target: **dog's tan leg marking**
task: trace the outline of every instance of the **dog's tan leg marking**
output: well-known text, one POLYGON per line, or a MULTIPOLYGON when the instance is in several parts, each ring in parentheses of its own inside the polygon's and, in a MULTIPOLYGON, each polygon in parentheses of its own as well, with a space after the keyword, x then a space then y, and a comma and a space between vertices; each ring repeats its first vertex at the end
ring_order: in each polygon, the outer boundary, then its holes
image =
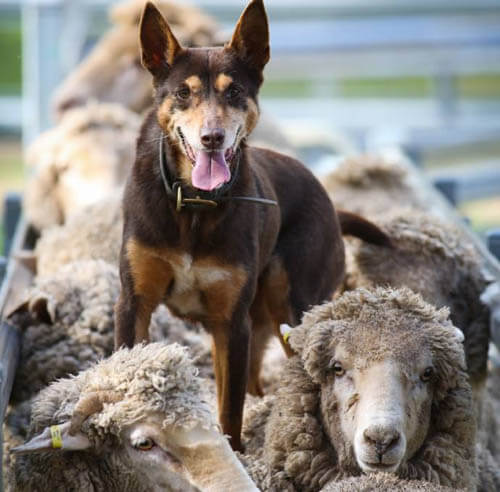
POLYGON ((270 337, 273 333, 274 329, 274 324, 268 306, 267 302, 263 294, 264 289, 259 288, 255 299, 250 310, 250 314, 252 322, 252 326, 250 350, 249 373, 247 391, 251 394, 257 396, 263 396, 263 391, 260 379, 260 374, 263 356, 270 337))
POLYGON ((198 261, 195 266, 203 272, 198 281, 203 291, 207 314, 206 313, 207 324, 210 326, 215 324, 226 323, 231 321, 235 306, 240 297, 241 292, 247 281, 247 273, 243 267, 228 266, 223 264, 216 264, 212 260, 198 261))
POLYGON ((242 416, 248 376, 249 330, 249 321, 248 317, 241 321, 242 325, 237 327, 230 324, 226 324, 213 331, 213 357, 217 388, 219 419, 223 433, 231 436, 231 446, 236 450, 242 450, 241 437, 242 416))
POLYGON ((269 268, 263 287, 263 296, 265 297, 270 315, 273 321, 274 331, 280 342, 285 352, 288 357, 294 355, 294 353, 288 344, 284 340, 280 332, 280 325, 283 323, 294 325, 291 307, 290 308, 289 294, 290 288, 287 273, 279 260, 274 260, 269 268))
POLYGON ((203 291, 206 314, 205 326, 212 333, 213 339, 212 349, 214 369, 216 378, 219 418, 224 433, 230 435, 233 449, 241 449, 240 437, 242 421, 242 411, 246 389, 248 369, 247 365, 250 340, 248 336, 251 321, 247 317, 234 314, 248 278, 245 270, 240 267, 225 267, 222 271, 229 271, 230 277, 214 281, 213 272, 219 272, 220 267, 212 270, 209 286, 203 291))
POLYGON ((169 263, 162 258, 167 254, 162 251, 142 245, 137 241, 132 239, 127 242, 126 248, 128 261, 130 266, 130 271, 133 281, 133 290, 137 300, 137 310, 135 324, 135 343, 139 343, 143 341, 148 341, 148 332, 151 315, 154 310, 162 300, 173 277, 172 269, 169 263))

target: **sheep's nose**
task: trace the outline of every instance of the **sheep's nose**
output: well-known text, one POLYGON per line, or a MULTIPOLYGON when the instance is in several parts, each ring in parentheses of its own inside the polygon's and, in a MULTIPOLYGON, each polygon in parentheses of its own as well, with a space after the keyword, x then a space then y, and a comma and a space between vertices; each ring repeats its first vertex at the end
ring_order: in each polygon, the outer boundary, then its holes
POLYGON ((225 137, 225 130, 222 128, 211 128, 203 127, 201 130, 201 136, 200 134, 202 144, 207 148, 212 149, 217 149, 221 147, 224 141, 225 137))
POLYGON ((381 456, 397 445, 401 437, 400 433, 395 428, 379 425, 374 425, 367 428, 363 433, 365 440, 369 445, 374 446, 378 454, 381 456))

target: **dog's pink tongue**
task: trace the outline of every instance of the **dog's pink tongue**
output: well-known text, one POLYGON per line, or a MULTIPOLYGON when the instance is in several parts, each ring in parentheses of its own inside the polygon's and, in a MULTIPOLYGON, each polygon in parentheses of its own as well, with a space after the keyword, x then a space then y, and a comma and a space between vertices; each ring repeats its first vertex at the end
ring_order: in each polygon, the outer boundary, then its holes
POLYGON ((192 173, 192 182, 193 186, 199 189, 207 191, 213 190, 222 184, 230 180, 231 174, 225 159, 223 152, 208 152, 200 151, 196 153, 195 164, 192 173))

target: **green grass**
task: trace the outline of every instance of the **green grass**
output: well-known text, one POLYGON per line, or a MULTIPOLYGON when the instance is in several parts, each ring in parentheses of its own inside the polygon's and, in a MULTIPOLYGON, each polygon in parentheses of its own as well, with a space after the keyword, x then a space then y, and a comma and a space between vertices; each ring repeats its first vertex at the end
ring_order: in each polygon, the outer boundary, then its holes
POLYGON ((370 97, 393 98, 423 98, 432 96, 432 85, 431 80, 421 77, 407 77, 403 78, 369 78, 360 80, 354 79, 346 79, 340 83, 341 91, 341 96, 349 98, 370 97))
POLYGON ((3 254, 3 246, 4 236, 3 227, 1 223, 3 215, 3 203, 4 194, 8 191, 18 191, 22 190, 24 180, 24 176, 22 154, 20 141, 8 139, 0 139, 0 212, 2 215, 0 215, 0 254, 3 254))
POLYGON ((465 98, 477 98, 494 99, 492 98, 500 99, 500 74, 479 74, 477 75, 463 77, 458 80, 457 87, 460 95, 465 98))
POLYGON ((500 197, 493 197, 491 198, 487 198, 464 202, 459 205, 459 212, 470 219, 473 230, 481 235, 489 229, 498 227, 500 224, 500 197))
POLYGON ((22 49, 21 41, 20 20, 19 15, 3 13, 0 19, 0 58, 2 65, 0 72, 0 94, 19 95, 21 92, 21 57, 22 49))
MULTIPOLYGON (((398 78, 382 78, 344 79, 336 81, 323 81, 318 91, 315 86, 315 82, 307 78, 288 80, 270 80, 264 83, 262 90, 262 97, 283 98, 309 98, 319 93, 319 97, 370 98, 427 98, 435 96, 436 88, 432 79, 424 77, 402 77, 398 78)), ((459 98, 483 99, 500 99, 500 74, 478 74, 478 75, 458 77, 456 81, 457 94, 459 98)))

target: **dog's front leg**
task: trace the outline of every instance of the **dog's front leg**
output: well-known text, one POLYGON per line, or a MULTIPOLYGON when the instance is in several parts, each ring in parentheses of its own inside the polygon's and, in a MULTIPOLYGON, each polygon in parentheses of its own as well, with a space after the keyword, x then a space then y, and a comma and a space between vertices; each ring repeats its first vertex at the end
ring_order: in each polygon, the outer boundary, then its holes
POLYGON ((120 264, 121 294, 115 308, 115 350, 124 345, 130 347, 137 343, 149 341, 149 326, 152 313, 161 301, 173 277, 172 269, 169 263, 157 255, 156 251, 142 245, 131 238, 122 249, 120 264))
POLYGON ((231 439, 231 445, 234 450, 242 451, 241 433, 243 409, 248 377, 248 366, 250 342, 250 319, 248 315, 242 316, 235 316, 231 323, 221 324, 212 328, 213 342, 212 350, 217 388, 219 415, 219 421, 225 434, 229 435, 231 439))

